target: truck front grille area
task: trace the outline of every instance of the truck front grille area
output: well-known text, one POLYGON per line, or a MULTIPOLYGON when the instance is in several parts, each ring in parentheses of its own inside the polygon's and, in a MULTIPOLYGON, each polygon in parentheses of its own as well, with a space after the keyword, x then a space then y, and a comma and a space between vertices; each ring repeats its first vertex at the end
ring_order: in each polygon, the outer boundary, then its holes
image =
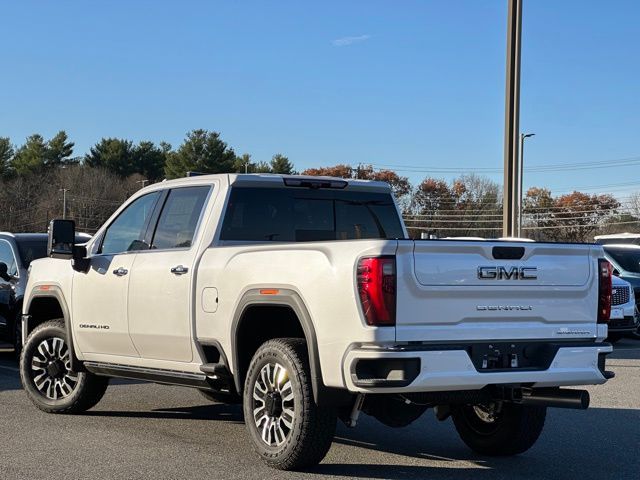
POLYGON ((614 287, 612 291, 612 305, 622 305, 628 303, 630 298, 630 288, 626 286, 624 287, 614 287))

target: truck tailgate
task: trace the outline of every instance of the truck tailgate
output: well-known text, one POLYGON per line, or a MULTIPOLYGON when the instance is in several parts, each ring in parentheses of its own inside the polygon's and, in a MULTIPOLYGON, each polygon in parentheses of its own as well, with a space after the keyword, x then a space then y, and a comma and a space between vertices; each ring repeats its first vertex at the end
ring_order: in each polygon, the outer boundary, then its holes
POLYGON ((477 241, 407 241, 399 241, 397 254, 398 274, 396 336, 397 341, 432 341, 436 342, 493 340, 596 338, 597 287, 596 259, 601 253, 600 249, 592 245, 477 241))

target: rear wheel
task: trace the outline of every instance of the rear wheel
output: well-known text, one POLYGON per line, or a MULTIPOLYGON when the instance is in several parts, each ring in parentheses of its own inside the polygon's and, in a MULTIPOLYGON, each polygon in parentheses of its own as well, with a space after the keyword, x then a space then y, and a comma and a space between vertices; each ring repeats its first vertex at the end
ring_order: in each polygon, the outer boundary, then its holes
POLYGON ((86 372, 73 372, 70 367, 71 357, 71 351, 67 342, 66 331, 62 320, 52 320, 40 325, 29 335, 22 352, 20 362, 20 375, 23 386, 30 400, 40 409, 49 413, 77 413, 85 411, 96 405, 105 393, 109 379, 86 372))
POLYGON ((298 339, 276 339, 264 343, 255 354, 251 362, 245 383, 243 398, 243 406, 246 426, 256 451, 265 463, 272 467, 284 470, 296 470, 315 465, 323 459, 331 446, 336 427, 337 415, 334 409, 319 407, 315 404, 310 377, 310 370, 307 355, 306 341, 298 339))
POLYGON ((493 402, 486 405, 468 405, 452 407, 452 417, 456 428, 462 440, 473 450, 483 455, 498 456, 506 456, 519 454, 524 452, 533 446, 541 434, 546 416, 546 407, 539 407, 525 406, 501 402, 493 402))

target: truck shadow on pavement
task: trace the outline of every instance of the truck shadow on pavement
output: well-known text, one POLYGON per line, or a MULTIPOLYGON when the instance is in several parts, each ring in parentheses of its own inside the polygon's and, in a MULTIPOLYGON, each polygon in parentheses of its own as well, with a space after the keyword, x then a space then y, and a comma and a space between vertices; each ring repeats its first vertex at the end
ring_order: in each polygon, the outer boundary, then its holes
POLYGON ((237 405, 217 404, 212 404, 197 406, 155 409, 150 411, 113 411, 89 410, 82 415, 101 417, 140 418, 159 419, 169 419, 209 421, 222 421, 243 424, 243 416, 241 407, 237 405))
POLYGON ((349 476, 357 478, 407 479, 412 478, 447 479, 486 478, 491 480, 520 478, 551 479, 573 479, 580 480, 609 478, 624 479, 638 479, 640 463, 636 450, 640 444, 640 410, 627 409, 593 408, 586 411, 550 410, 545 428, 538 442, 530 451, 516 457, 484 457, 471 452, 459 439, 450 421, 440 423, 431 418, 423 418, 408 428, 392 430, 378 425, 372 420, 353 430, 339 427, 335 441, 341 444, 380 452, 381 461, 390 455, 395 464, 356 464, 359 455, 355 452, 351 455, 349 464, 323 463, 313 472, 325 476, 349 476), (437 466, 421 465, 421 460, 437 462, 437 466))
MULTIPOLYGON (((432 479, 511 479, 515 478, 597 480, 604 478, 637 479, 640 468, 640 461, 635 451, 640 443, 640 410, 628 409, 594 408, 585 411, 550 409, 545 429, 539 441, 530 451, 515 457, 483 457, 472 452, 459 439, 450 421, 437 422, 430 411, 411 426, 401 429, 389 429, 371 418, 363 415, 357 429, 348 429, 339 422, 334 443, 340 447, 338 457, 348 459, 343 463, 335 462, 335 457, 330 454, 324 462, 306 473, 326 477, 339 477, 393 479, 427 478, 432 479), (379 464, 370 463, 372 458, 379 459, 379 464)), ((242 408, 238 405, 207 404, 197 406, 157 409, 150 411, 89 411, 85 415, 111 417, 222 421, 243 424, 242 408)))

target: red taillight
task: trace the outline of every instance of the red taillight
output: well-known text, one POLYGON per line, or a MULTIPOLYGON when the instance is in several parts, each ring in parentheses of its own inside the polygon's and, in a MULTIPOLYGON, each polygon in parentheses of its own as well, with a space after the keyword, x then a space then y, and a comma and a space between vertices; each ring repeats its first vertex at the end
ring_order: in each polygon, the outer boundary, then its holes
POLYGON ((612 297, 612 265, 606 259, 599 259, 598 262, 599 284, 598 313, 598 323, 608 323, 610 318, 612 297))
POLYGON ((395 325, 396 297, 396 278, 395 257, 391 256, 380 256, 382 257, 363 258, 358 262, 357 281, 359 296, 367 324, 373 326, 388 326, 395 325))

